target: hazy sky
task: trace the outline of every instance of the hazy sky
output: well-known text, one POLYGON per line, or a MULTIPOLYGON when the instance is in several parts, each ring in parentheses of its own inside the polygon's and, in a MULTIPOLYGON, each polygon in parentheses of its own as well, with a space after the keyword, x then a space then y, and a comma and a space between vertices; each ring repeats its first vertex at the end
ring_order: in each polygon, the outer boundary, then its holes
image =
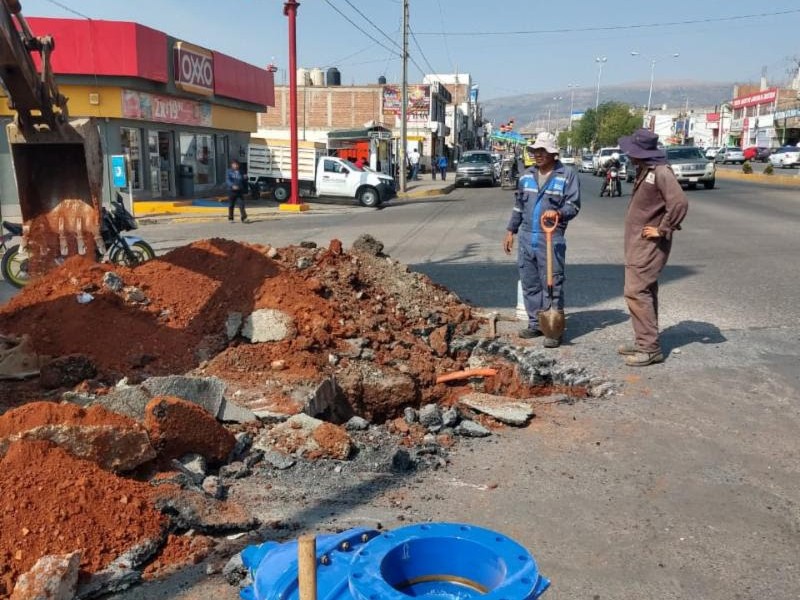
MULTIPOLYGON (((597 78, 596 56, 607 56, 602 75, 602 84, 650 80, 650 60, 629 55, 633 50, 661 60, 656 65, 656 80, 756 81, 765 65, 771 79, 786 79, 787 56, 800 55, 800 2, 796 0, 772 0, 763 3, 738 0, 601 1, 597 0, 546 1, 536 0, 411 0, 411 27, 422 50, 411 39, 410 55, 424 71, 451 72, 469 72, 480 86, 481 98, 563 89, 570 83, 593 88, 597 78), (783 11, 787 14, 737 20, 614 30, 574 31, 578 29, 713 19, 783 11), (512 31, 571 30, 566 32, 513 35, 512 31), (506 32, 502 35, 441 35, 445 33, 506 32)), ((65 7, 91 18, 136 21, 194 43, 217 50, 261 66, 273 60, 284 70, 287 64, 287 20, 282 14, 283 0, 21 0, 25 16, 79 17, 65 7)), ((338 66, 343 84, 375 82, 382 73, 390 80, 400 81, 399 52, 385 36, 353 9, 353 5, 397 43, 401 42, 401 0, 302 0, 298 18, 298 65, 309 67, 338 66), (332 4, 384 45, 374 42, 335 11, 332 4)), ((420 70, 413 63, 409 69, 410 81, 421 81, 420 70)), ((286 71, 278 73, 279 84, 286 71)))

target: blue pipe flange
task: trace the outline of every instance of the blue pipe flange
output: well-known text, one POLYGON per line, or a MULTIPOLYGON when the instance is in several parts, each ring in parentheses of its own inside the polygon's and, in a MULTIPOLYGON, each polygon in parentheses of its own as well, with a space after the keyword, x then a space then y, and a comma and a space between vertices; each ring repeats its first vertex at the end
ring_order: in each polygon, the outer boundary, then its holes
POLYGON ((550 582, 539 573, 535 560, 525 548, 508 537, 493 531, 465 524, 431 523, 409 526, 380 535, 359 549, 352 558, 349 580, 349 588, 354 600, 406 600, 410 597, 461 600, 471 598, 486 600, 535 600, 549 587, 550 582))
MULTIPOLYGON (((297 540, 284 543, 269 542, 259 545, 246 547, 242 553, 242 562, 251 574, 254 583, 240 591, 241 600, 295 600, 299 598, 297 540)), ((377 536, 379 532, 370 529, 359 528, 347 530, 341 534, 316 536, 317 564, 317 582, 318 596, 320 600, 352 600, 348 588, 348 577, 351 560, 356 550, 377 536)))

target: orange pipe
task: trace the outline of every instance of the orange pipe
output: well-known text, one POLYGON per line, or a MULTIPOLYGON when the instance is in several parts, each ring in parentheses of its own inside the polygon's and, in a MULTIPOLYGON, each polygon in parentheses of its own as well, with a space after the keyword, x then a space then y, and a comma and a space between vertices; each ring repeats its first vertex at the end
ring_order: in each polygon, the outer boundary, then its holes
POLYGON ((438 376, 436 380, 436 384, 470 378, 473 377, 489 377, 497 374, 497 370, 492 368, 472 368, 453 372, 438 376))

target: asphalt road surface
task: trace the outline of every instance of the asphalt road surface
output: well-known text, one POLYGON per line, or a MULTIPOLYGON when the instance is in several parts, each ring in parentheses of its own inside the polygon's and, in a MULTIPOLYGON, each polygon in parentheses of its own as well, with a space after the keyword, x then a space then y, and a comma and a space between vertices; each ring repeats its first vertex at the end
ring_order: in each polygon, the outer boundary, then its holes
MULTIPOLYGON (((662 344, 669 355, 666 363, 635 371, 623 367, 613 348, 632 336, 622 296, 622 221, 631 185, 625 185, 623 198, 598 198, 601 179, 582 174, 583 210, 567 231, 567 335, 556 355, 582 362, 596 374, 623 383, 620 395, 548 409, 527 429, 508 429, 488 441, 460 443, 447 470, 425 473, 404 499, 419 518, 470 522, 504 531, 531 549, 553 586, 544 597, 550 600, 735 599, 784 600, 800 597, 800 296, 800 190, 718 180, 718 189, 689 191, 690 209, 682 231, 678 231, 661 287, 662 344)), ((281 245, 309 239, 325 245, 333 237, 349 244, 364 231, 385 242, 387 253, 449 287, 472 303, 512 314, 517 300, 514 259, 503 254, 500 244, 511 207, 511 194, 497 189, 461 189, 443 198, 392 204, 380 211, 348 206, 321 206, 304 215, 286 215, 245 225, 210 220, 144 226, 141 233, 161 250, 211 235, 281 245)), ((190 582, 184 579, 131 592, 124 598, 235 598, 235 591, 215 581, 190 582)), ((337 515, 341 522, 375 515, 366 502, 337 515)), ((397 513, 377 515, 388 528, 400 524, 397 513)), ((501 333, 512 334, 519 324, 501 322, 501 333)), ((330 522, 306 523, 305 528, 323 530, 330 522)))

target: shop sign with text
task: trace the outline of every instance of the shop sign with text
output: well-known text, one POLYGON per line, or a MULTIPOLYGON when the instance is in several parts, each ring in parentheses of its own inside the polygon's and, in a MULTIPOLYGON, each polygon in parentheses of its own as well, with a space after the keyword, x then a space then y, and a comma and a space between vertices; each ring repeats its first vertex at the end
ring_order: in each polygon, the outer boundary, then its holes
POLYGON ((181 90, 200 95, 213 95, 214 89, 213 52, 186 42, 179 41, 175 43, 174 52, 174 73, 175 85, 181 90))
POLYGON ((210 104, 185 99, 175 98, 124 89, 122 93, 123 114, 125 118, 208 127, 212 126, 211 108, 210 104))

